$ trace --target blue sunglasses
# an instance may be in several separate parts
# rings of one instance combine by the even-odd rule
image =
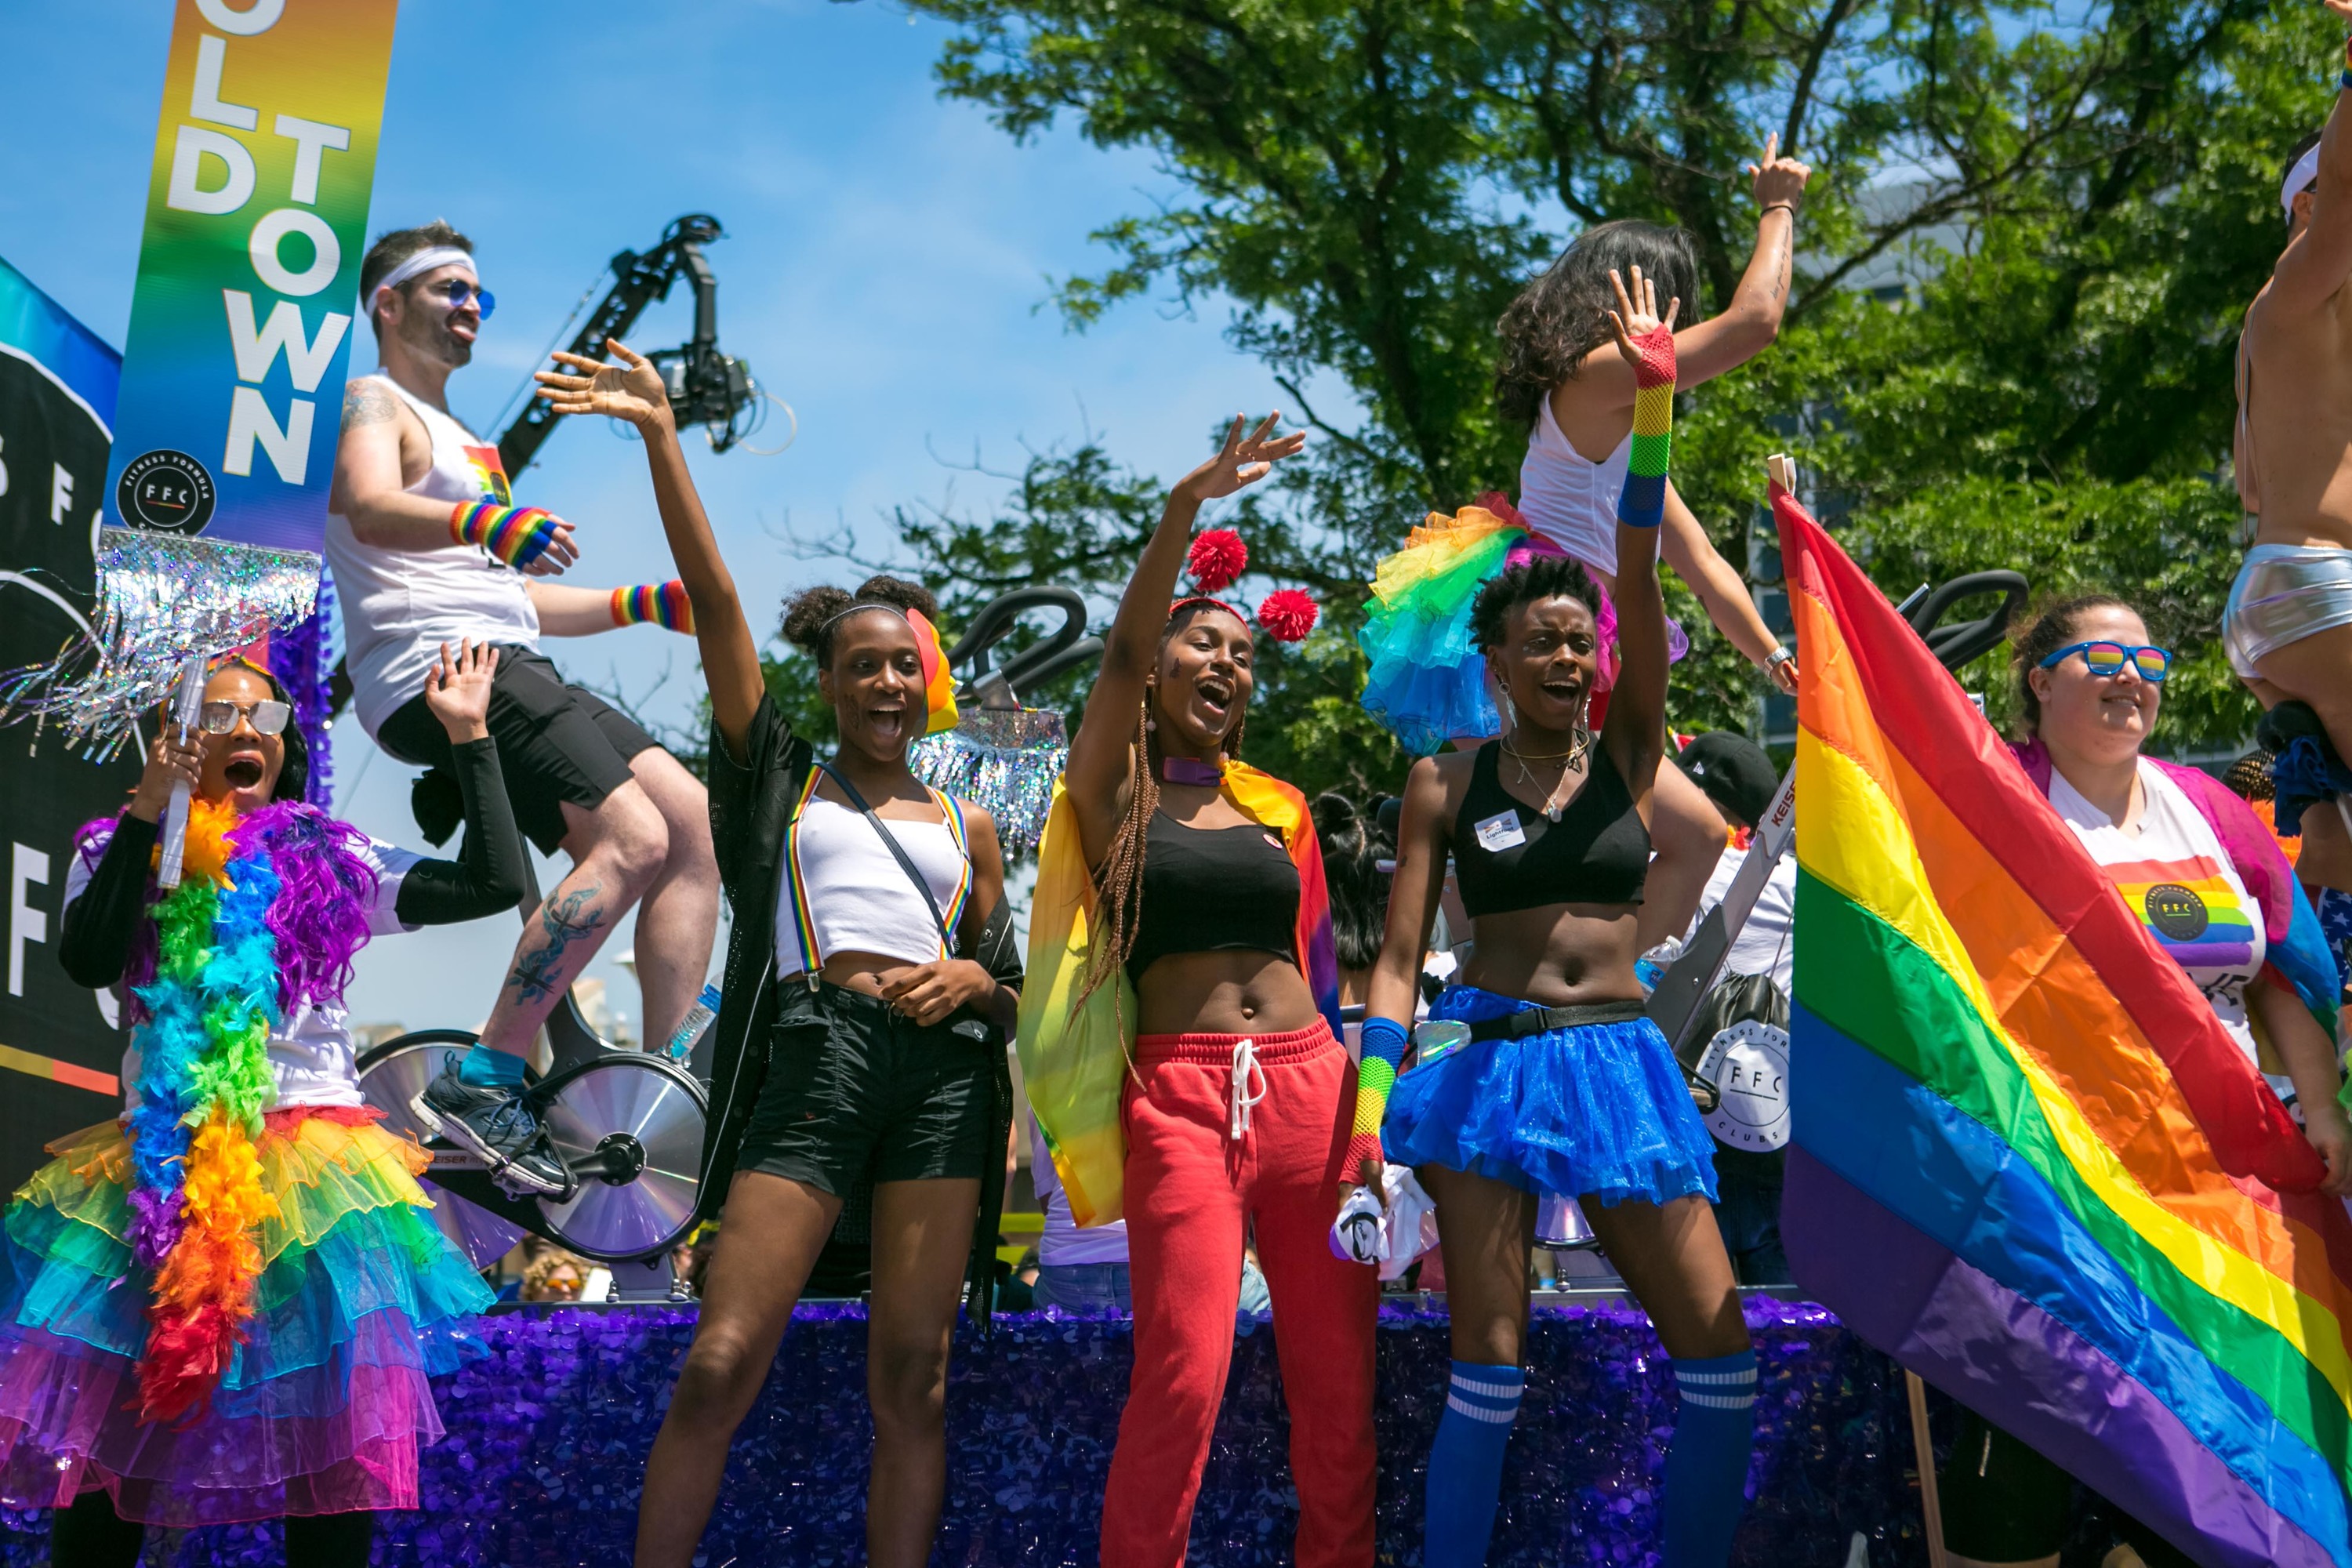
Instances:
[[[453,310],[464,307],[469,299],[477,301],[480,318],[487,321],[495,310],[495,298],[489,291],[474,283],[453,278],[430,285],[424,290],[445,300]]]
[[[2085,641],[2063,647],[2041,661],[2040,668],[2053,668],[2070,656],[2080,654],[2093,674],[2108,679],[2119,675],[2128,664],[2141,679],[2156,685],[2165,682],[2174,656],[2170,650],[2152,646],[2133,647],[2111,641]]]

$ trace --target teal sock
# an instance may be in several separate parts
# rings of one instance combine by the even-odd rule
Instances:
[[[461,1082],[478,1088],[520,1091],[525,1086],[525,1063],[522,1058],[477,1043],[463,1058],[459,1075]]]
[[[1751,1349],[1721,1358],[1672,1361],[1681,1400],[1667,1456],[1663,1501],[1664,1568],[1725,1568],[1743,1510],[1752,1445],[1757,1363]]]

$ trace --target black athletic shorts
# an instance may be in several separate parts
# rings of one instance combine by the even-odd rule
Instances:
[[[519,646],[500,645],[488,718],[517,826],[544,855],[553,855],[568,831],[560,805],[566,800],[592,811],[632,776],[630,759],[657,744],[641,727],[593,693],[565,683],[547,658]],[[452,750],[446,731],[421,693],[387,717],[375,738],[386,752],[405,763],[446,769]]]
[[[1964,1410],[1961,1426],[1943,1471],[1939,1488],[1945,1544],[1948,1552],[1982,1563],[2027,1562],[2061,1553],[2075,1523],[2076,1482],[2059,1465],[1973,1412]],[[2109,1505],[2107,1521],[2149,1568],[2195,1568],[2194,1561],[2155,1532]]]
[[[735,1168],[786,1177],[845,1198],[861,1183],[981,1177],[989,1159],[999,1043],[955,1031],[953,1021],[919,1026],[879,998],[826,983],[813,994],[798,978],[778,984],[778,1009],[762,1089],[746,1129]]]

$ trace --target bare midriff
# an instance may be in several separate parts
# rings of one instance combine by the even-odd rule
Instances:
[[[1307,1027],[1319,1016],[1315,1000],[1297,963],[1279,954],[1247,948],[1168,953],[1154,961],[1139,980],[1137,1033],[1144,1035],[1203,1034],[1256,1035],[1281,1034]]]
[[[2245,499],[2259,519],[2253,542],[2260,544],[2352,549],[2352,323],[2343,294],[2316,317],[2272,321],[2259,298],[2248,318],[2245,426],[2240,461],[2252,468]]]
[[[1643,999],[1635,970],[1637,906],[1622,904],[1561,903],[1476,917],[1473,923],[1475,949],[1462,975],[1465,984],[1547,1006],[1577,1005]]]

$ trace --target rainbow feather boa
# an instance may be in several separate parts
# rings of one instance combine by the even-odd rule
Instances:
[[[263,1183],[254,1143],[276,1091],[267,1053],[272,1034],[296,1007],[339,1001],[367,930],[365,910],[375,891],[373,870],[357,855],[358,832],[304,805],[277,804],[240,819],[231,806],[197,801],[191,810],[181,886],[152,902],[153,948],[134,952],[126,981],[136,1001],[137,1100],[126,1118],[132,1151],[128,1239],[135,1262],[153,1271],[147,1342],[138,1368],[142,1420],[168,1421],[199,1413],[242,1344],[262,1263],[253,1229],[280,1211]],[[110,821],[84,830],[81,853],[93,860],[111,828]]]

